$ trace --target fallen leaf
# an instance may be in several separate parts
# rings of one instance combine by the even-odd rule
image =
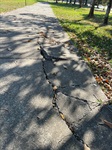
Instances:
[[[95,78],[98,83],[101,83],[102,82],[102,78],[97,76]]]
[[[52,75],[56,75],[57,73],[58,72],[53,72]]]
[[[57,86],[53,86],[53,90],[56,91],[57,90]]]
[[[85,44],[84,43],[83,47],[87,47],[89,45]]]
[[[63,113],[60,112],[60,115],[63,120],[65,120],[65,118],[63,114]]]
[[[91,60],[90,57],[87,57],[87,60],[90,61]]]
[[[13,51],[12,50],[10,47],[6,49],[9,51]]]
[[[30,39],[26,42],[31,42],[33,40]]]
[[[47,37],[46,33],[42,32],[38,33],[42,35],[41,36],[45,37],[46,39]]]
[[[70,43],[71,42],[67,41],[64,43],[70,45]]]
[[[104,82],[109,83],[109,80],[107,79],[103,79]]]
[[[85,143],[84,146],[84,150],[90,150],[90,149]]]
[[[39,32],[39,34],[43,34],[45,32],[40,31],[42,32]]]
[[[67,69],[67,66],[63,65],[64,69]]]
[[[102,119],[101,119],[104,124],[111,128],[112,128],[112,123],[106,120]]]
[[[104,85],[107,89],[108,87],[108,90],[112,90],[111,86],[109,84],[105,83]]]
[[[56,41],[55,40],[50,38],[49,40],[49,44],[56,43]]]

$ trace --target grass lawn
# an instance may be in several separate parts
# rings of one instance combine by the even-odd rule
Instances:
[[[14,9],[21,8],[19,7],[24,7],[25,5],[25,1],[26,3],[26,5],[30,5],[38,1],[39,0],[0,0],[0,13],[10,11]]]
[[[107,96],[112,99],[112,69],[112,20],[112,13],[110,13],[109,20],[109,25],[105,26],[102,26],[103,21],[105,13],[106,12],[99,11],[95,11],[95,17],[91,19],[87,18],[90,8],[84,7],[86,8],[80,8],[76,5],[72,5],[63,3],[59,3],[57,4],[53,2],[51,2],[51,8],[52,6],[54,12],[61,24],[68,33],[74,43],[74,44],[79,50],[80,55],[86,60],[91,69],[94,74],[97,81],[101,86]]]

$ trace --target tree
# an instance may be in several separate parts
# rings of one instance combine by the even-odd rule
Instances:
[[[88,0],[85,0],[85,6],[87,6]]]
[[[96,2],[97,8],[99,8],[99,4],[102,4],[103,2],[103,0],[97,0]]]
[[[89,18],[93,18],[94,16],[94,8],[96,0],[93,0],[92,3],[92,7],[91,5],[90,11],[88,16]]]
[[[109,0],[107,7],[106,14],[105,13],[104,23],[102,24],[107,25],[108,24],[108,20],[110,11],[112,6],[112,0]]]
[[[100,0],[102,1],[102,5],[105,5],[103,6],[107,5],[107,0]]]
[[[68,2],[68,0],[66,0],[66,5]]]
[[[82,0],[79,0],[79,8],[83,7],[82,6]]]
[[[72,0],[70,0],[70,3],[72,3]]]
[[[76,2],[76,1],[77,0],[74,0],[74,6]]]

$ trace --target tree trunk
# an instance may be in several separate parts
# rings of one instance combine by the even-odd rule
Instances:
[[[88,16],[89,18],[93,18],[94,16],[94,9],[95,1],[97,0],[93,0],[92,5],[90,9],[89,15]]]
[[[70,3],[72,3],[72,0],[70,0]]]
[[[88,0],[85,0],[85,4],[83,5],[87,6]]]
[[[74,0],[74,6],[76,2],[76,1],[77,0]]]
[[[66,0],[66,5],[68,2],[68,0]]]
[[[82,0],[79,0],[79,8],[83,7],[82,6]]]
[[[82,0],[82,4],[84,5],[84,0]]]
[[[99,6],[100,0],[97,0],[97,8],[99,8]]]
[[[112,0],[109,0],[109,2],[107,6],[106,15],[105,13],[104,23],[102,24],[107,25],[108,23],[109,14],[111,9],[112,4]]]
[[[56,3],[58,3],[58,0],[56,0]]]

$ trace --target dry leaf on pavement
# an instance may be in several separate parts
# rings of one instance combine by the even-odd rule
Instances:
[[[104,124],[111,128],[112,128],[112,123],[106,120],[102,119],[101,119]]]
[[[90,150],[90,149],[85,143],[84,146],[84,150]]]
[[[56,91],[57,90],[57,86],[53,86],[53,90]]]
[[[60,116],[64,121],[65,119],[65,115],[64,117],[63,113],[60,112]]]
[[[7,49],[8,51],[12,51],[12,50],[9,46]]]

